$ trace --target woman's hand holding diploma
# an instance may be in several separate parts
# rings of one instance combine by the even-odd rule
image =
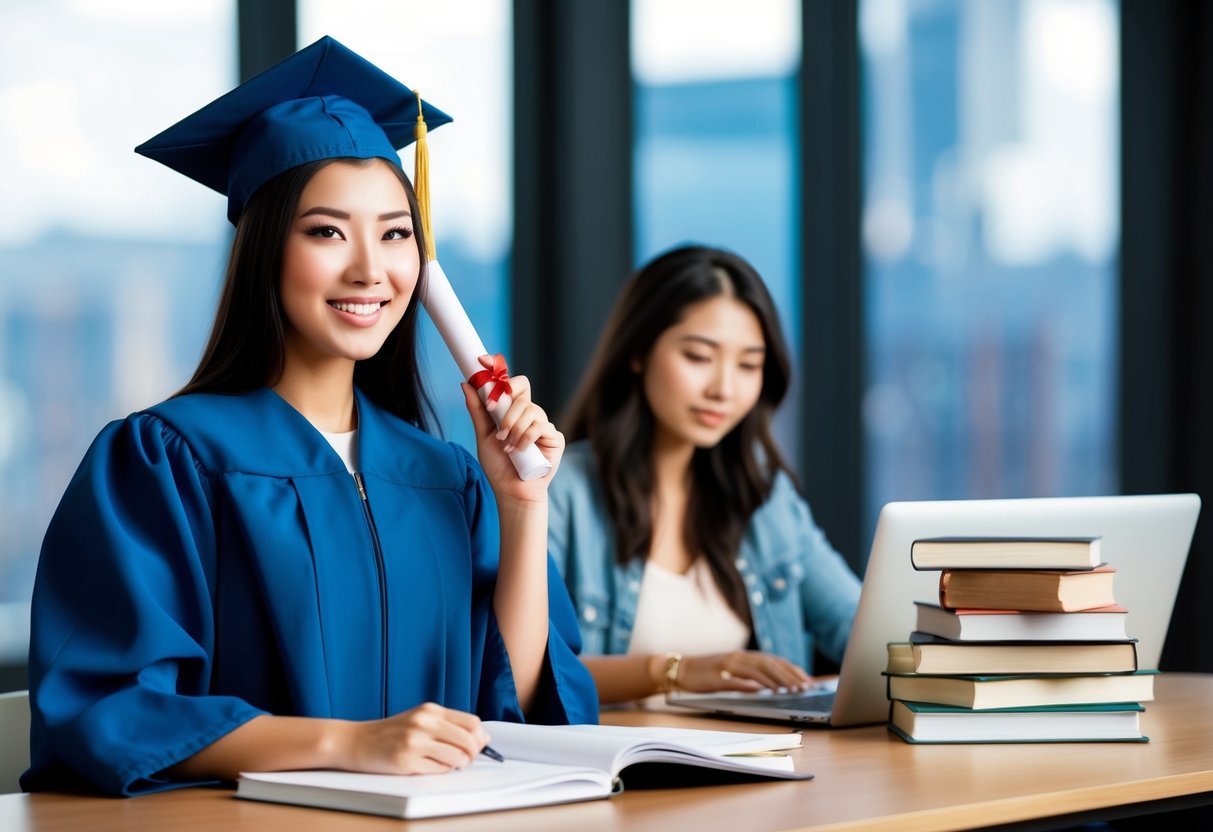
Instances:
[[[534,421],[548,422],[544,414],[541,419],[531,418],[523,431],[510,438],[513,425],[521,418],[520,411],[513,407],[519,391],[511,389],[524,383],[528,407],[530,387],[523,376],[507,380],[504,358],[497,365],[488,355],[484,345],[459,301],[439,262],[435,259],[427,263],[427,286],[422,302],[447,346],[465,380],[480,382],[474,386],[482,401],[492,403],[489,412],[499,429],[508,415],[511,420],[506,426],[507,438],[515,439],[508,454],[520,478],[525,481],[546,476],[553,468],[553,462],[534,444],[539,432],[529,437],[525,435]],[[489,460],[484,458],[482,445],[481,462],[488,474]],[[482,433],[478,426],[478,440]],[[555,452],[558,461],[560,451]]]
[[[473,382],[463,382],[465,397],[476,435],[478,458],[497,496],[526,503],[545,501],[549,478],[542,475],[525,478],[517,460],[519,456],[534,457],[547,467],[544,473],[556,470],[565,446],[564,438],[540,406],[531,401],[529,380],[523,375],[488,382],[479,386],[481,393],[479,401],[475,392],[479,378],[474,375]],[[496,372],[504,375],[504,361],[501,357],[484,355],[479,358],[486,374],[496,366]],[[524,459],[531,471],[537,468]],[[496,392],[509,389],[497,397]]]

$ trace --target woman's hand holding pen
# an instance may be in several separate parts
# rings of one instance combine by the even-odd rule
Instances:
[[[381,774],[433,774],[464,768],[486,750],[490,738],[475,715],[427,703],[387,718],[368,721],[263,715],[256,716],[167,770],[171,778],[191,780],[236,779],[241,771],[274,771],[304,769],[332,769]]]
[[[755,651],[735,651],[726,653],[693,655],[684,655],[681,660],[677,682],[678,689],[691,692],[742,691],[756,691],[764,689],[796,691],[806,689],[812,685],[812,678],[803,669],[779,656]]]
[[[520,503],[545,502],[547,488],[563,454],[565,443],[564,437],[548,418],[546,412],[531,400],[531,386],[526,376],[511,376],[508,381],[510,389],[509,405],[498,425],[489,411],[505,401],[483,403],[470,384],[463,383],[466,404],[472,419],[477,441],[478,458],[498,499],[514,500]],[[531,444],[535,445],[553,467],[546,476],[527,481],[521,480],[508,455],[512,450],[525,448]],[[480,363],[487,369],[493,368],[492,356],[480,356]]]
[[[340,768],[369,773],[414,774],[441,773],[468,766],[488,746],[489,738],[477,716],[431,703],[425,704],[385,719],[346,723],[350,731],[339,741],[338,757],[346,762]]]

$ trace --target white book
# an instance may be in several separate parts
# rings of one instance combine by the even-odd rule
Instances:
[[[1127,609],[1115,605],[1072,612],[1038,612],[1011,610],[965,609],[947,609],[931,603],[915,602],[917,611],[916,630],[956,641],[1112,641],[1128,639],[1126,624]]]
[[[781,752],[800,747],[800,733],[747,733],[685,729],[586,725],[551,726],[485,722],[493,747],[506,759],[503,763],[480,757],[469,768],[436,775],[385,775],[332,771],[244,772],[239,778],[236,797],[391,816],[399,818],[423,818],[605,798],[623,789],[621,774],[628,766],[640,763],[674,764],[776,779],[812,779],[812,774],[796,771],[792,758]]]
[[[890,728],[909,743],[976,743],[1129,741],[1138,742],[1148,741],[1141,731],[1139,716],[1144,709],[1139,703],[1120,703],[1059,706],[1048,708],[1014,708],[980,711],[914,702],[894,701],[891,709]]]

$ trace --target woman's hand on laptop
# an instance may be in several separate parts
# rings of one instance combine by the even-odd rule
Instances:
[[[727,653],[692,655],[683,656],[677,686],[683,691],[701,693],[721,691],[758,691],[764,689],[794,691],[805,690],[813,684],[813,679],[803,669],[779,656],[756,651],[736,651]]]

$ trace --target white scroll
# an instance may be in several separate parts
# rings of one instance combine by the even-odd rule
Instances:
[[[455,293],[438,260],[434,259],[427,263],[428,286],[422,302],[444,341],[465,380],[484,369],[478,358],[488,353]],[[551,470],[551,464],[533,444],[524,449],[515,451],[509,455],[520,477],[524,481],[544,476]],[[491,414],[497,424],[508,409],[511,401],[509,394],[503,392]],[[490,380],[481,386],[477,391],[482,401],[486,400],[496,384]]]

